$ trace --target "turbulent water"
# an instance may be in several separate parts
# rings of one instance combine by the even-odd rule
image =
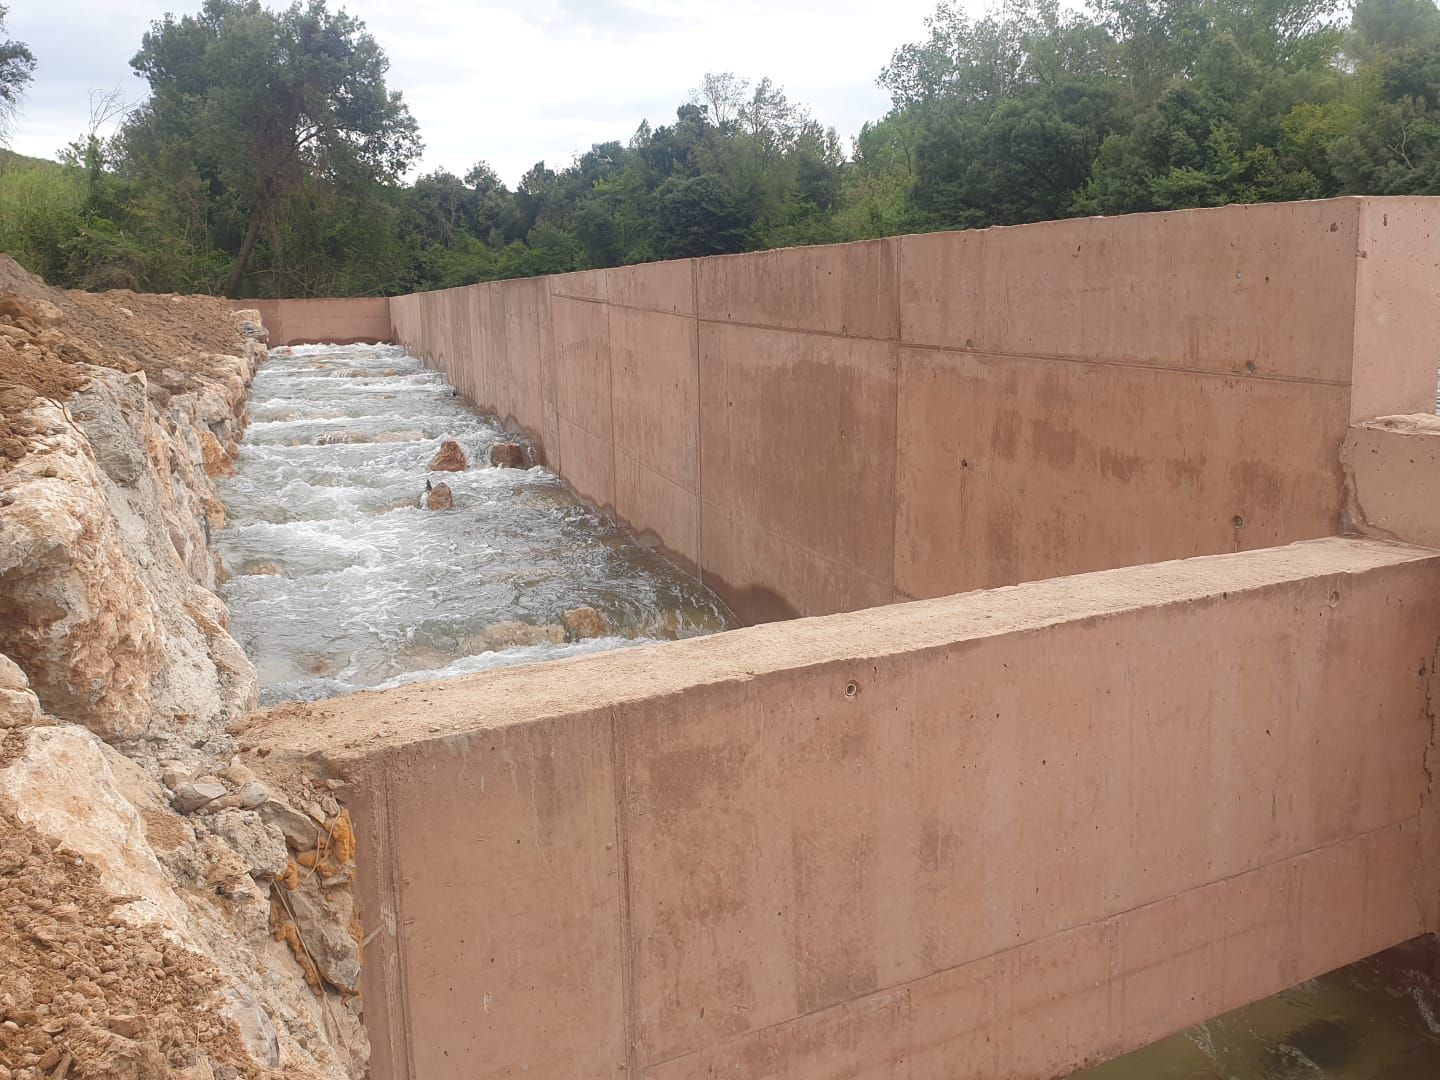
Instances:
[[[1427,972],[1430,963],[1424,951],[1412,945],[1381,954],[1198,1026],[1101,1067],[1075,1074],[1072,1080],[1435,1080],[1440,1074],[1440,987]]]
[[[545,469],[490,468],[489,446],[508,437],[494,422],[474,411],[438,376],[394,346],[315,346],[274,350],[252,384],[249,405],[252,421],[241,446],[236,475],[221,487],[229,525],[216,539],[229,580],[224,589],[234,633],[259,670],[263,702],[315,698],[650,641],[709,633],[729,625],[722,605],[699,584],[576,501],[561,482]],[[553,629],[564,611],[590,605],[605,616],[613,632],[594,640],[501,647],[487,629],[514,621]],[[472,463],[465,472],[430,473],[428,465],[446,438],[460,443]],[[455,509],[431,512],[420,505],[427,478],[453,488]]]

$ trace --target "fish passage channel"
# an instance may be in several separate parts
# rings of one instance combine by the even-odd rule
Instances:
[[[241,444],[236,474],[220,485],[229,523],[217,538],[233,632],[259,671],[262,704],[302,700],[719,631],[734,623],[723,605],[699,583],[579,502],[558,477],[542,468],[491,467],[490,448],[513,438],[455,394],[442,378],[396,347],[359,345],[275,348],[253,381],[249,399],[251,423]],[[469,465],[461,471],[432,472],[431,465],[447,439],[460,445]],[[452,509],[427,509],[426,482],[452,490]]]

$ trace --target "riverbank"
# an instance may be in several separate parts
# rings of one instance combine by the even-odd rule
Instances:
[[[60,293],[0,258],[0,902],[0,1080],[40,1077],[345,1077],[363,1073],[367,1049],[355,992],[360,951],[349,888],[348,818],[327,791],[295,782],[288,796],[238,763],[240,733],[258,695],[257,673],[229,632],[210,540],[225,518],[214,483],[228,472],[245,422],[245,391],[266,350],[258,318],[207,298]]]

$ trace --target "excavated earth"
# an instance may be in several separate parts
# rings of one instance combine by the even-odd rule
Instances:
[[[349,817],[326,782],[266,768],[243,735],[258,696],[255,670],[229,633],[210,536],[225,520],[214,482],[229,471],[245,421],[245,390],[266,349],[258,315],[210,298],[60,292],[0,255],[0,1080],[82,1077],[153,1078],[360,1077],[368,1059],[358,992],[362,946],[352,891],[354,844]]]

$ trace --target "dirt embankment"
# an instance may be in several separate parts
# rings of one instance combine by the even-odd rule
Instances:
[[[172,1078],[339,1077],[363,1075],[367,1053],[357,997],[360,951],[350,880],[354,851],[348,816],[326,788],[295,777],[284,794],[241,764],[242,733],[257,698],[256,673],[230,635],[209,535],[225,521],[214,480],[228,471],[244,424],[245,389],[264,352],[262,328],[215,299],[54,291],[0,256],[0,1080],[70,1077]]]

